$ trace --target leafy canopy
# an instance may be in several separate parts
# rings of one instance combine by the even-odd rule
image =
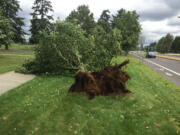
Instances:
[[[172,35],[168,33],[165,37],[163,37],[159,40],[156,48],[158,52],[165,53],[169,52],[171,49],[172,44],[174,39]]]
[[[135,12],[137,11],[127,11],[123,9],[122,9],[118,11],[118,12],[114,17],[113,15],[112,26],[114,28],[116,28],[120,30],[122,35],[122,41],[121,45],[123,50],[127,52],[132,49],[136,48],[138,44],[138,41],[141,30],[141,27],[139,21],[139,15]]]
[[[26,69],[30,70],[32,72],[45,73],[47,72],[52,73],[56,73],[60,74],[70,72],[74,72],[81,69],[85,69],[87,65],[83,64],[88,62],[89,52],[90,47],[88,39],[84,36],[84,31],[80,28],[68,22],[63,22],[57,21],[57,22],[53,24],[52,28],[50,33],[45,32],[45,31],[41,33],[40,42],[40,43],[36,50],[36,57],[34,61],[29,63],[25,64]]]
[[[79,26],[86,32],[86,36],[90,34],[92,34],[93,28],[95,27],[95,23],[93,15],[89,9],[89,7],[85,5],[82,5],[78,7],[77,10],[73,10],[66,19],[66,21],[70,22]]]

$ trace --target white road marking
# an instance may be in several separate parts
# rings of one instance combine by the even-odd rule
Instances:
[[[146,61],[157,66],[166,70],[170,72],[179,76],[180,76],[180,73],[178,73],[174,71],[163,66],[149,60],[145,59],[144,60]]]
[[[158,70],[165,71],[163,70],[165,69],[161,68]]]
[[[167,76],[171,76],[172,78],[173,75],[167,72],[166,73]]]

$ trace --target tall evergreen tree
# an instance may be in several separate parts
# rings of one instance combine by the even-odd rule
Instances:
[[[77,10],[73,10],[66,19],[66,20],[79,26],[85,31],[87,35],[92,34],[92,32],[95,26],[95,20],[94,22],[93,12],[92,14],[88,6],[84,5],[82,5],[78,7]]]
[[[157,42],[156,44],[156,42],[152,42],[150,45],[151,51],[156,51]]]
[[[12,26],[10,22],[10,20],[3,16],[2,10],[0,8],[0,46],[3,45],[5,45],[5,49],[8,50],[8,47],[9,45],[12,41],[14,35]]]
[[[111,30],[110,17],[111,19],[110,11],[108,10],[103,10],[103,11],[98,21],[98,25],[102,26],[103,28],[106,32],[110,32]]]
[[[48,14],[50,13],[48,12],[53,12],[52,5],[51,6],[51,1],[47,0],[35,0],[34,5],[32,8],[34,10],[32,14],[31,12],[32,17],[31,24],[31,30],[30,28],[31,34],[30,43],[35,44],[39,43],[38,42],[39,32],[43,30],[47,31],[48,33],[51,23],[50,21],[53,20],[53,16]]]
[[[180,53],[180,36],[176,36],[174,41],[173,42],[171,47],[171,51],[176,53]]]
[[[24,42],[25,39],[24,38],[25,33],[22,27],[25,25],[23,21],[25,19],[23,18],[18,16],[18,12],[22,10],[21,9],[18,1],[16,0],[0,0],[0,7],[2,10],[3,16],[10,20],[10,24],[12,25],[13,31],[15,33],[16,33],[13,38],[13,41],[16,42],[22,42],[20,43]]]

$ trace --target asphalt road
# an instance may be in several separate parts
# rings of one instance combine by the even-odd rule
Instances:
[[[155,71],[160,74],[168,80],[172,82],[176,85],[180,87],[180,61],[166,59],[164,58],[160,58],[156,57],[158,58],[150,58],[146,59],[148,58],[143,59],[143,62],[150,67]],[[137,55],[137,54],[134,53],[133,55],[139,58]]]

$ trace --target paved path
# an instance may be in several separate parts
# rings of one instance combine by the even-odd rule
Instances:
[[[9,72],[3,74],[0,74],[0,96],[3,92],[4,93],[10,90],[19,86],[24,83],[33,79],[34,77],[35,79],[35,75],[23,75],[25,74],[16,73],[13,71]]]

